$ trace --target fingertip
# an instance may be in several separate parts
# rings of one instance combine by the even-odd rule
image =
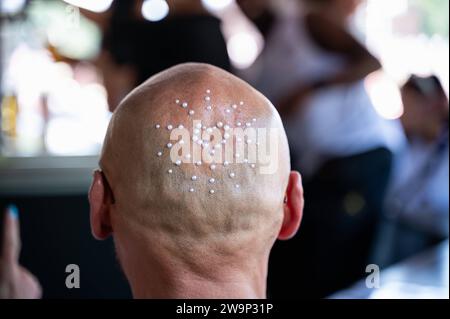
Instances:
[[[32,278],[33,282],[32,294],[32,299],[41,299],[43,294],[42,287],[37,277],[33,276]]]
[[[26,296],[24,296],[24,299],[38,299],[42,298],[42,287],[37,277],[34,275],[28,270],[22,267],[21,268],[23,276],[23,281],[24,281],[27,288],[25,292]]]
[[[11,204],[7,207],[7,211],[10,215],[12,217],[15,219],[18,219],[19,217],[19,211],[16,205],[12,204]]]
[[[301,173],[297,171],[298,176],[301,183],[303,182],[303,178]]]
[[[292,173],[295,177],[296,182],[300,184],[302,184],[302,178],[301,174],[297,171],[292,171]]]

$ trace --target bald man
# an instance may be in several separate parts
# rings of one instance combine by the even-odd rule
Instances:
[[[269,254],[276,239],[286,240],[294,236],[300,225],[303,207],[303,192],[299,173],[291,172],[287,140],[278,113],[267,99],[247,84],[223,70],[205,64],[183,64],[154,76],[127,96],[113,115],[105,140],[100,161],[100,170],[96,171],[89,194],[91,227],[94,236],[100,240],[113,236],[118,259],[130,284],[134,298],[265,298]]]

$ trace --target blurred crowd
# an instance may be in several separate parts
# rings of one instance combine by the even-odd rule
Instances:
[[[400,88],[405,113],[394,125],[401,139],[401,143],[392,143],[386,121],[378,115],[366,90],[365,78],[383,67],[355,34],[350,25],[351,19],[363,0],[297,0],[296,10],[281,10],[273,0],[237,0],[238,6],[264,37],[265,45],[257,60],[248,70],[236,72],[230,64],[220,19],[210,14],[199,1],[168,0],[170,12],[167,18],[158,22],[149,22],[142,17],[140,10],[143,1],[115,0],[109,10],[103,13],[80,10],[84,16],[97,24],[102,32],[101,52],[95,62],[102,75],[110,110],[114,110],[125,95],[149,77],[171,66],[184,62],[206,62],[236,73],[269,97],[282,116],[290,143],[293,169],[299,170],[304,177],[306,205],[301,230],[293,241],[276,243],[271,257],[268,288],[269,298],[326,297],[364,277],[367,265],[375,264],[386,267],[437,243],[448,237],[449,193],[448,97],[437,76],[421,77],[413,75]]]

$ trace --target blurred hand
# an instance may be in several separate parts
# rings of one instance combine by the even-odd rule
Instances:
[[[1,251],[0,260],[0,299],[37,299],[41,297],[41,287],[37,279],[26,269],[19,265],[20,243],[19,224],[17,207],[12,206],[7,209],[5,216]]]

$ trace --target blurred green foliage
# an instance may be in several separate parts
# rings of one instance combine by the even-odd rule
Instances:
[[[431,36],[437,34],[438,34],[447,38],[449,37],[449,0],[413,0],[415,3],[423,13],[423,29],[425,33]]]

